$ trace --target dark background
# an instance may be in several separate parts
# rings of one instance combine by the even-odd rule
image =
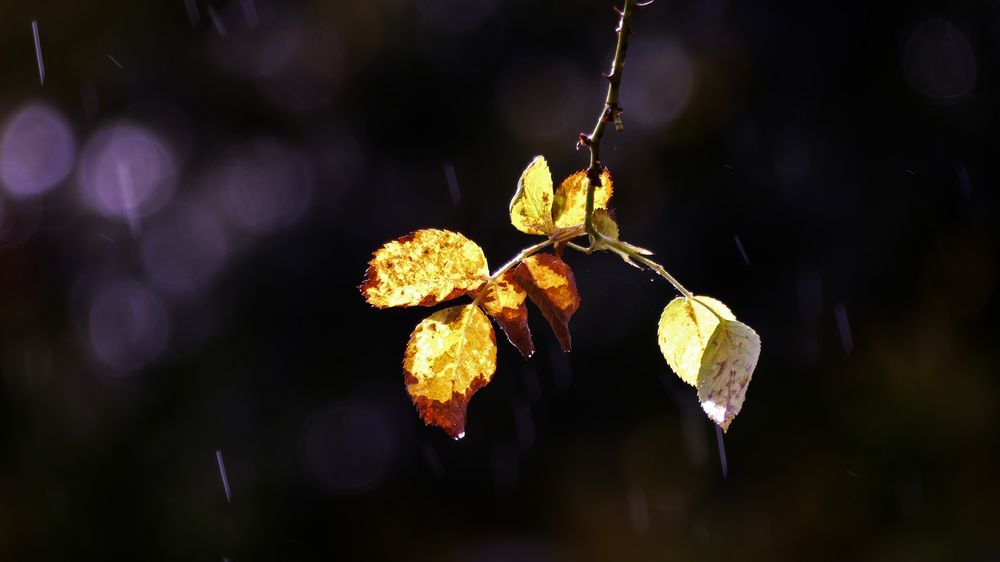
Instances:
[[[715,431],[689,388],[671,373],[656,347],[656,318],[674,291],[653,274],[628,268],[613,256],[569,254],[584,302],[572,322],[574,352],[564,356],[537,312],[531,318],[539,353],[528,363],[501,340],[496,376],[471,402],[466,438],[457,442],[420,422],[403,388],[400,361],[409,332],[429,310],[372,310],[356,292],[372,249],[424,226],[459,230],[481,244],[495,269],[529,241],[509,225],[506,208],[519,173],[535,154],[546,154],[557,181],[586,163],[573,144],[601,110],[616,21],[609,2],[468,0],[192,1],[165,2],[3,2],[0,6],[0,185],[0,559],[618,561],[663,560],[1000,560],[996,269],[997,56],[1000,51],[1000,7],[997,2],[798,2],[660,1],[640,13],[623,83],[626,131],[607,135],[604,154],[615,179],[615,205],[624,238],[657,251],[660,261],[694,291],[722,299],[762,336],[763,351],[742,412],[725,437],[729,476],[724,477]],[[30,21],[37,19],[46,75],[40,85]],[[220,477],[216,451],[224,457],[231,502]]]

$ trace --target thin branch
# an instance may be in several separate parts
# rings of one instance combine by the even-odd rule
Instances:
[[[569,243],[568,241],[584,234],[583,229],[579,226],[568,229],[563,229],[558,231],[547,239],[523,249],[516,255],[492,274],[474,299],[473,304],[478,304],[483,296],[500,278],[503,274],[517,266],[530,256],[550,246],[562,243]]]
[[[679,292],[684,296],[689,299],[695,298],[693,294],[687,289],[660,264],[650,259],[635,247],[627,243],[606,236],[599,232],[596,232],[596,240],[599,245],[608,248],[623,258],[627,257],[644,265],[662,277],[667,281]]]
[[[676,290],[689,299],[695,298],[693,294],[688,290],[660,264],[634,251],[630,248],[615,241],[610,241],[612,247],[621,252],[626,254],[631,258],[645,265],[669,282]]]
[[[586,146],[590,152],[590,159],[587,174],[589,184],[587,193],[585,227],[586,231],[594,239],[596,232],[592,220],[594,205],[594,191],[601,183],[601,175],[605,169],[600,157],[600,146],[606,126],[610,122],[614,122],[616,130],[621,131],[623,127],[621,117],[622,109],[619,103],[619,94],[625,59],[632,31],[632,18],[639,7],[650,3],[637,4],[637,0],[625,0],[624,8],[619,12],[620,18],[617,29],[617,44],[610,72],[604,75],[609,82],[606,98],[601,112],[591,134],[581,133],[578,145]]]
[[[586,201],[585,230],[590,238],[590,246],[585,248],[570,242],[569,247],[589,254],[595,250],[610,249],[631,263],[638,262],[651,269],[665,279],[678,291],[688,299],[694,299],[693,294],[689,291],[661,265],[648,258],[629,244],[606,236],[597,230],[593,222],[594,202],[594,190],[601,185],[601,176],[605,169],[600,157],[600,148],[606,126],[610,122],[614,122],[616,130],[620,131],[624,128],[621,118],[622,109],[619,103],[620,89],[626,55],[632,31],[633,18],[637,10],[652,4],[654,0],[642,2],[635,0],[625,0],[624,8],[616,11],[620,16],[617,32],[617,44],[610,72],[604,75],[609,81],[608,90],[602,111],[593,130],[589,135],[585,133],[580,134],[578,145],[586,146],[590,153],[590,162],[587,169],[588,187]]]

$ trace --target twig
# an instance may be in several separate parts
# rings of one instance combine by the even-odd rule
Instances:
[[[585,227],[586,231],[594,239],[597,232],[592,221],[594,205],[594,191],[601,183],[601,175],[605,168],[600,159],[600,146],[606,126],[610,122],[614,122],[616,130],[621,131],[624,127],[621,119],[622,109],[619,103],[619,94],[625,59],[632,31],[632,18],[639,7],[649,5],[651,1],[640,4],[635,0],[625,0],[624,8],[619,12],[620,18],[617,30],[617,44],[610,71],[604,75],[609,83],[608,90],[603,107],[591,134],[581,133],[577,144],[585,146],[590,150],[590,159],[587,171],[589,183],[587,193]]]
[[[523,249],[516,255],[492,274],[474,299],[473,304],[478,304],[482,298],[493,285],[508,271],[517,266],[530,256],[550,246],[562,243],[571,243],[567,241],[579,236],[581,236],[585,233],[578,226],[571,229],[565,229],[552,235],[548,239]]]
[[[649,259],[632,245],[609,237],[598,231],[593,222],[595,188],[601,186],[601,176],[605,169],[600,157],[600,146],[606,126],[610,122],[614,122],[617,131],[623,130],[623,124],[621,119],[622,109],[619,103],[620,89],[625,59],[632,31],[633,18],[637,10],[650,5],[654,1],[639,2],[635,0],[625,0],[624,8],[618,11],[620,18],[617,30],[617,44],[610,72],[604,75],[609,82],[608,90],[602,111],[591,134],[581,133],[579,137],[578,146],[582,145],[588,147],[590,154],[590,161],[587,170],[588,185],[586,201],[585,231],[590,237],[590,246],[585,248],[571,242],[567,245],[573,249],[587,253],[602,249],[609,249],[626,259],[636,261],[651,269],[666,280],[679,292],[687,298],[697,300],[686,288],[661,265]],[[717,316],[714,310],[708,307]]]

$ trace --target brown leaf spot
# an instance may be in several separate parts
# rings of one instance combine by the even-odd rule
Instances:
[[[390,242],[375,251],[366,271],[366,278],[359,288],[366,301],[379,308],[398,306],[430,306],[459,296],[476,292],[483,286],[489,275],[486,259],[480,247],[460,233],[434,229],[426,229],[417,231]]]
[[[491,286],[487,288],[480,302],[485,310],[498,324],[507,336],[509,341],[517,348],[526,360],[534,354],[535,350],[527,320],[526,291],[514,278],[513,271],[507,271]]]
[[[468,405],[474,393],[487,384],[486,380],[480,377],[474,380],[467,391],[461,394],[454,392],[449,400],[443,402],[419,396],[411,397],[414,404],[417,409],[422,421],[427,425],[434,425],[444,429],[452,439],[460,439],[464,436]]]
[[[564,352],[571,351],[571,339],[568,324],[572,316],[580,307],[580,299],[576,286],[574,274],[569,266],[556,256],[549,254],[536,254],[525,259],[513,272],[513,277],[524,289],[531,300],[540,310],[553,330]]]
[[[412,333],[403,359],[404,381],[408,393],[425,423],[441,426],[454,438],[459,438],[464,431],[465,419],[468,402],[476,391],[490,381],[495,370],[496,348],[494,331],[488,318],[477,305],[468,304],[447,308],[434,313],[419,324]]]

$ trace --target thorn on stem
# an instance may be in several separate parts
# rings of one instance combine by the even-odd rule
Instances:
[[[621,119],[622,109],[618,104],[606,104],[604,112],[602,116],[603,121],[608,122],[614,122],[617,130],[622,131]]]
[[[588,133],[581,132],[579,135],[578,142],[576,146],[578,150],[582,146],[590,147],[594,143],[592,138]]]
[[[618,8],[617,6],[613,6],[613,10],[621,17],[624,17],[624,13],[623,9]]]

